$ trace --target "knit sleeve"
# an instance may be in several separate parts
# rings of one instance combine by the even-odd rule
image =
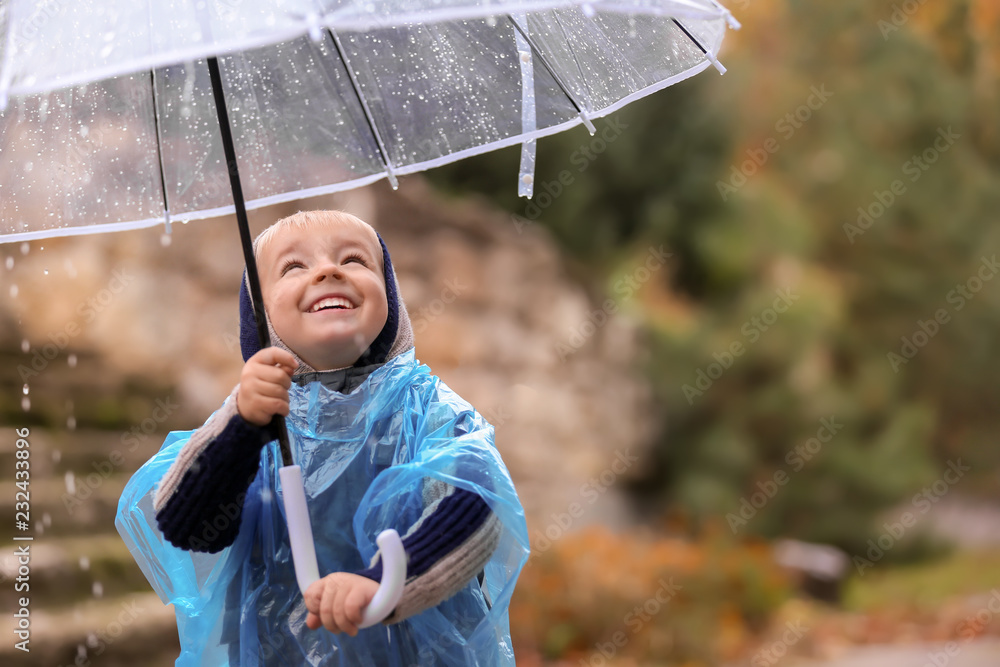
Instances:
[[[232,544],[238,532],[245,495],[259,468],[260,450],[272,437],[267,427],[260,427],[243,420],[236,408],[237,386],[224,405],[200,428],[193,434],[159,484],[154,500],[158,528],[170,543],[182,549],[199,552],[215,553]]]
[[[498,544],[502,527],[499,519],[478,494],[438,481],[428,481],[424,497],[430,496],[432,500],[419,519],[403,537],[402,542],[407,558],[407,577],[402,596],[395,610],[382,622],[388,624],[395,623],[437,605],[458,592],[483,570]],[[378,581],[382,575],[381,555],[376,554],[373,565],[356,573]]]

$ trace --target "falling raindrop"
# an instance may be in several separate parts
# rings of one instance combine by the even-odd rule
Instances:
[[[71,260],[67,259],[64,263],[64,268],[66,269],[67,273],[70,278],[77,278],[77,272]]]
[[[49,270],[46,268],[43,269],[43,274],[46,275],[50,274],[49,273]]]
[[[88,557],[84,555],[80,557],[79,562],[80,568],[85,571],[89,570],[90,564]]]
[[[27,412],[30,410],[31,404],[30,398],[26,396],[22,397],[21,405],[23,412]]]
[[[42,522],[45,526],[46,527],[51,527],[51,516],[48,512],[44,512],[42,518]]]
[[[98,639],[95,633],[88,633],[87,638],[87,645],[95,649],[98,645]]]
[[[64,479],[67,492],[70,496],[75,495],[75,477],[73,471],[67,471],[65,474]]]
[[[13,256],[8,256],[5,261],[5,265],[8,270],[12,270],[14,266],[15,262]]]
[[[70,368],[75,368],[77,365],[77,357],[75,353],[68,354],[67,362]]]
[[[21,345],[21,349],[23,353],[28,353],[30,350],[30,343],[27,339],[23,339]]]
[[[51,455],[54,463],[59,463],[61,459],[61,451],[59,450],[53,450]]]
[[[23,242],[20,247],[21,255],[25,255],[29,254],[30,246],[29,242]]]
[[[86,647],[82,644],[77,645],[77,654],[78,656],[76,662],[81,662],[81,660],[86,658],[87,652]]]
[[[24,395],[28,395],[29,393],[29,386],[26,382],[22,387],[22,391]]]
[[[172,238],[170,234],[162,233],[160,239],[161,246],[166,247],[170,246],[172,242]]]
[[[68,430],[75,430],[76,426],[76,420],[75,416],[70,415],[67,419],[66,426]]]
[[[35,530],[36,534],[40,535],[44,533],[45,526],[44,526],[42,521],[36,521],[35,524]]]
[[[17,284],[12,284],[9,291],[11,298],[16,298],[18,294],[19,290]]]
[[[99,582],[95,581],[92,588],[93,593],[94,597],[100,598],[103,594],[103,585]]]

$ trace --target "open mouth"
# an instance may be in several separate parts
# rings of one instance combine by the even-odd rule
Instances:
[[[319,300],[310,308],[309,313],[313,313],[325,310],[347,310],[357,307],[344,297],[328,297]]]

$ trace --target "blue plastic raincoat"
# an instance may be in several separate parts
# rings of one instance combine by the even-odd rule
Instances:
[[[493,428],[472,407],[416,360],[412,348],[372,372],[358,388],[345,396],[315,382],[291,388],[288,427],[296,463],[301,466],[321,576],[338,571],[356,571],[368,566],[377,550],[374,539],[383,529],[394,528],[403,536],[425,509],[422,490],[433,478],[479,494],[504,524],[499,545],[485,568],[483,584],[474,578],[457,594],[437,606],[392,625],[378,625],[360,631],[356,637],[305,627],[306,609],[295,579],[278,474],[281,459],[276,442],[266,445],[261,451],[261,466],[246,495],[239,533],[233,545],[216,554],[188,552],[168,544],[156,526],[153,499],[156,486],[194,431],[171,432],[158,453],[132,476],[119,502],[116,526],[144,573],[164,603],[175,605],[181,648],[177,666],[309,666],[514,665],[506,610],[518,575],[528,556],[528,536],[522,508],[494,442]]]

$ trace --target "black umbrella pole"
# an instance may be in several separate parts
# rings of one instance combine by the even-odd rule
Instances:
[[[265,318],[262,294],[253,248],[232,135],[222,84],[220,69],[217,58],[212,57],[207,60],[226,160],[248,279],[250,294],[254,310],[258,339],[261,349],[271,346]],[[276,414],[271,422],[277,433],[284,466],[293,464],[284,417]]]

